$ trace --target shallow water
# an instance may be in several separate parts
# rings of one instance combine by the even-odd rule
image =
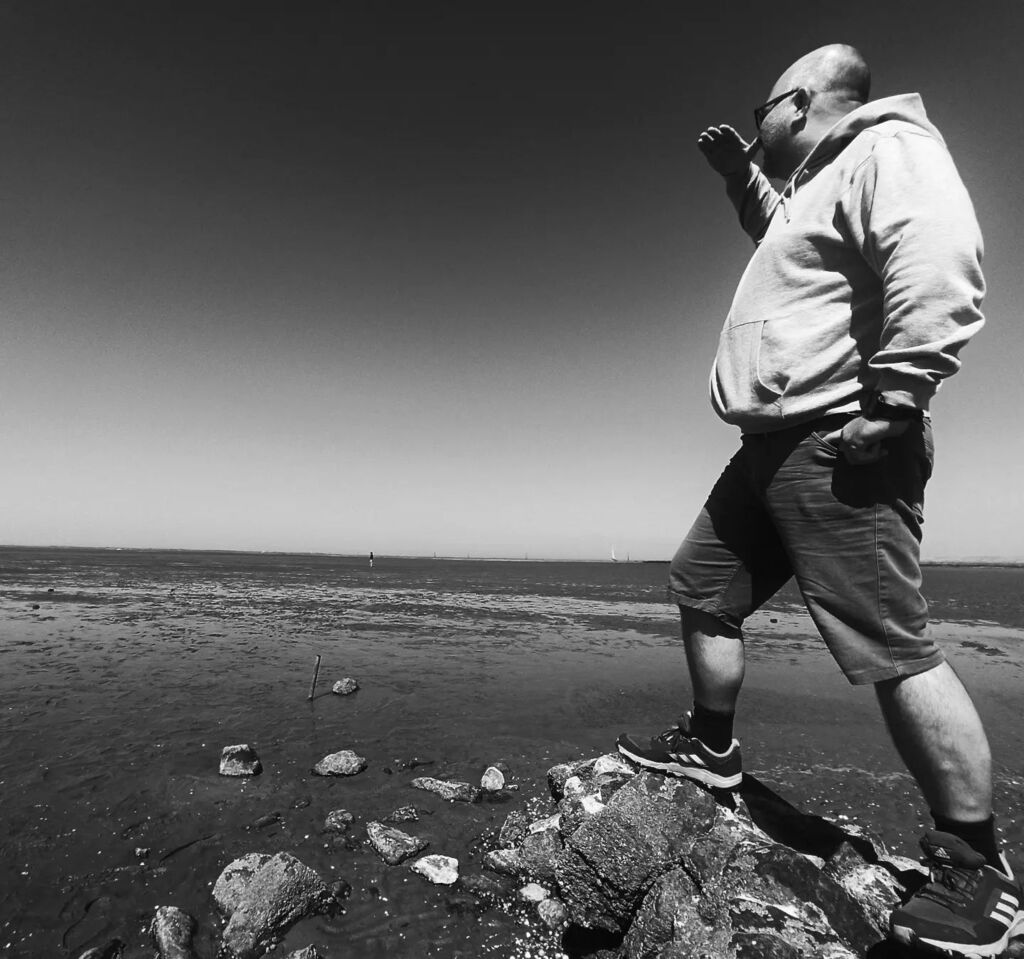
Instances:
[[[453,854],[467,871],[479,871],[478,845],[513,808],[545,793],[545,772],[553,763],[608,752],[621,728],[657,731],[689,703],[674,610],[663,602],[663,564],[503,563],[379,559],[371,571],[363,559],[208,553],[0,549],[0,704],[0,782],[7,805],[0,840],[0,946],[8,955],[73,956],[116,935],[129,944],[129,956],[149,955],[144,930],[156,905],[179,905],[198,919],[200,955],[214,956],[219,925],[209,891],[224,865],[245,852],[288,850],[326,877],[347,879],[354,889],[343,916],[300,923],[284,943],[290,949],[316,942],[326,956],[517,956],[553,948],[540,931],[510,914],[466,915],[449,910],[451,891],[434,887],[402,867],[388,867],[362,842],[336,844],[321,828],[328,811],[344,806],[356,815],[353,839],[361,841],[366,823],[412,802],[422,817],[407,829],[430,840],[429,852]],[[749,664],[739,729],[749,770],[808,812],[856,818],[908,856],[924,809],[884,734],[870,691],[848,687],[828,658],[793,592],[783,592],[747,625]],[[1019,601],[1024,569],[930,569],[924,583],[936,618],[935,633],[977,695],[997,756],[997,792],[1011,858],[1022,852],[1020,685],[1024,654],[1024,618]],[[451,805],[408,785],[417,774],[477,781],[486,764],[506,761],[521,789],[507,804]],[[220,749],[242,741],[258,748],[264,775],[243,782],[218,776]],[[368,771],[349,779],[321,779],[308,770],[323,754],[352,747],[370,761]],[[363,687],[352,697],[333,696],[329,687],[343,676],[355,676]],[[315,655],[323,655],[317,697],[306,701]],[[282,822],[259,830],[252,823],[276,811]]]

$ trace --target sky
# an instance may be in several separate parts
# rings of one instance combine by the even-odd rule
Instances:
[[[753,137],[752,114],[788,63],[825,42],[853,43],[872,65],[874,97],[917,91],[946,140],[974,202],[986,241],[987,326],[963,352],[964,366],[933,401],[937,467],[926,498],[925,559],[1024,559],[1023,282],[1020,245],[1024,4],[1005,2],[699,4],[694,2],[574,3],[116,0],[0,2],[0,543],[476,556],[668,559],[740,438],[710,410],[707,377],[731,295],[752,248],[694,141],[704,126],[726,121]]]

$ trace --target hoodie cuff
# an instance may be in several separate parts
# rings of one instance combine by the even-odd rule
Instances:
[[[906,378],[887,377],[883,376],[875,390],[886,403],[897,406],[904,406],[925,411],[929,409],[930,401],[936,390],[932,384],[914,380],[908,383]]]

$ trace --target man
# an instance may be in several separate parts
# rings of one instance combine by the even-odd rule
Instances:
[[[675,727],[647,742],[623,734],[617,748],[636,763],[716,787],[733,788],[741,782],[741,757],[732,722],[744,672],[742,621],[794,575],[813,621],[850,683],[873,684],[894,743],[930,805],[935,826],[921,841],[933,880],[892,915],[892,937],[972,956],[997,955],[1024,925],[1021,893],[996,842],[991,803],[991,760],[986,736],[970,697],[928,634],[919,563],[923,493],[933,463],[929,403],[941,380],[958,371],[960,349],[982,325],[981,240],[971,203],[941,138],[915,93],[868,102],[870,78],[864,59],[850,46],[830,45],[806,54],[784,73],[755,115],[760,140],[748,145],[731,126],[710,127],[697,144],[719,175],[756,249],[740,281],[720,342],[709,386],[715,411],[742,431],[742,446],[722,474],[671,564],[669,593],[678,605],[695,704]],[[764,154],[763,173],[751,161],[759,145]],[[765,177],[786,181],[778,194]]]

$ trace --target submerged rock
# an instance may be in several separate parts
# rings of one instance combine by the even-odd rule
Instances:
[[[170,906],[161,906],[156,908],[150,928],[150,934],[157,949],[158,959],[196,959],[192,946],[192,941],[196,926],[194,919],[178,907]]]
[[[330,812],[325,820],[324,828],[328,831],[342,833],[347,832],[354,821],[354,814],[345,809],[338,809]]]
[[[358,682],[353,678],[347,677],[335,683],[332,687],[332,693],[339,695],[350,695],[355,692],[360,688]]]
[[[462,802],[475,803],[480,799],[480,790],[471,784],[466,782],[442,780],[430,777],[419,777],[411,780],[411,785],[416,788],[434,793],[451,802]]]
[[[390,815],[386,817],[386,821],[395,823],[400,822],[411,822],[419,820],[419,814],[415,807],[411,805],[405,805],[393,811]]]
[[[386,863],[390,865],[396,865],[423,850],[429,844],[426,840],[410,835],[392,827],[387,826],[380,822],[369,822],[367,826],[367,832],[370,843]]]
[[[411,870],[423,876],[435,884],[452,885],[459,879],[459,864],[457,859],[442,855],[431,855],[421,858],[410,865]]]
[[[235,860],[224,869],[216,881],[212,894],[216,905],[225,916],[230,918],[247,891],[255,874],[272,856],[261,853],[249,853]]]
[[[254,748],[247,744],[239,744],[223,747],[221,757],[219,771],[220,775],[235,777],[258,775],[262,770],[262,764]]]
[[[367,761],[364,757],[357,755],[353,750],[342,750],[326,756],[312,768],[312,772],[317,775],[324,776],[350,776],[358,774],[367,768]]]
[[[116,938],[111,940],[103,946],[90,948],[80,955],[78,959],[122,959],[125,948],[125,943],[121,940]]]
[[[318,874],[288,853],[278,853],[261,866],[252,877],[222,934],[221,956],[225,959],[255,959],[273,942],[279,940],[294,923],[308,915],[330,913],[336,910],[338,903],[331,891]]]

